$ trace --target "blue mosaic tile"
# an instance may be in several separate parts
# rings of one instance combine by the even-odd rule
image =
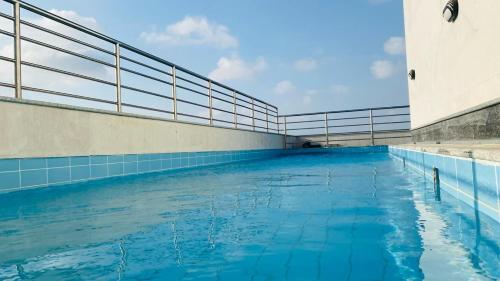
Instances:
[[[497,196],[495,172],[495,166],[484,165],[478,162],[475,169],[476,173],[476,177],[478,196],[479,200],[480,200],[489,206],[493,208],[497,208]]]
[[[139,162],[138,163],[138,173],[142,173],[149,172],[150,170],[150,161],[141,161]]]
[[[124,156],[122,155],[111,155],[113,156],[108,156],[108,162],[109,164],[116,163],[123,163],[124,159]]]
[[[150,155],[150,160],[161,160],[162,158],[162,154],[154,154]]]
[[[54,168],[48,169],[48,183],[51,184],[62,183],[69,182],[71,181],[70,172],[70,168],[68,167],[64,167],[62,168]]]
[[[181,160],[179,158],[176,158],[172,159],[172,168],[175,169],[180,168],[181,166]]]
[[[11,171],[18,171],[19,169],[19,159],[2,159],[4,160],[0,160],[0,172]]]
[[[20,173],[16,171],[17,172],[4,172],[0,173],[0,191],[9,189],[18,188],[20,187]]]
[[[152,160],[150,163],[150,167],[151,171],[157,171],[162,169],[162,160]]]
[[[77,181],[86,180],[90,178],[90,166],[86,165],[87,166],[83,165],[84,166],[72,166],[71,169],[71,180],[73,181]]]
[[[31,170],[21,171],[21,187],[27,187],[43,185],[47,184],[47,169],[40,169],[36,170]]]
[[[75,157],[70,157],[70,160],[71,166],[78,166],[85,165],[89,165],[89,157],[87,156],[77,156]]]
[[[114,164],[108,164],[109,177],[110,176],[114,176],[123,175],[124,171],[124,164],[122,163],[116,163]]]
[[[138,157],[138,161],[146,161],[150,160],[150,155],[148,154],[139,154]]]
[[[138,160],[138,155],[134,154],[130,154],[128,155],[124,155],[124,162],[137,162]]]
[[[108,175],[108,168],[107,164],[103,164],[99,165],[91,165],[90,168],[90,177],[93,178],[100,178],[107,177]]]
[[[127,162],[125,163],[124,164],[124,174],[137,174],[138,172],[138,163],[136,162]]]
[[[21,170],[35,169],[39,169],[46,168],[47,162],[46,158],[29,158],[25,159],[21,159],[20,162],[20,166]]]
[[[90,164],[94,165],[99,164],[107,164],[107,161],[108,157],[103,155],[100,155],[96,156],[91,156],[90,159]]]
[[[275,156],[283,152],[281,150],[268,150],[264,151],[219,151],[185,152],[142,154],[116,155],[104,155],[61,157],[17,159],[0,159],[0,191],[4,190],[9,191],[20,187],[37,186],[44,186],[50,184],[56,184],[128,174],[133,174],[191,167],[197,167],[216,164]],[[20,165],[23,173],[19,173]]]
[[[481,213],[500,221],[500,209],[498,187],[500,184],[498,177],[498,168],[492,164],[488,164],[469,159],[440,155],[435,155],[427,153],[423,153],[423,158],[419,164],[418,156],[419,152],[390,148],[390,153],[398,157],[406,159],[418,168],[423,166],[427,177],[433,176],[429,172],[434,167],[438,168],[440,172],[441,185],[443,189],[449,192],[449,194],[455,197],[460,201],[472,207],[477,207]]]
[[[52,158],[47,158],[47,167],[50,168],[66,167],[70,166],[70,162],[69,157],[56,157]]]

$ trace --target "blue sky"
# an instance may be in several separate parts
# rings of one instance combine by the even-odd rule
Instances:
[[[77,17],[93,18],[96,28],[104,33],[207,76],[278,106],[282,113],[317,111],[373,106],[400,105],[408,103],[406,71],[403,38],[404,34],[402,1],[391,0],[267,1],[236,1],[224,0],[212,1],[152,0],[139,2],[127,0],[81,0],[40,0],[29,2],[46,9],[73,11]]]

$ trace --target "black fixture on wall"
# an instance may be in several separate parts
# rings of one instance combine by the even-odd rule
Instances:
[[[416,73],[414,69],[411,69],[408,74],[408,76],[410,79],[411,80],[415,80],[416,76]]]
[[[448,22],[453,22],[457,19],[459,12],[459,4],[458,0],[452,0],[448,1],[443,10],[442,15],[443,13],[443,18]]]

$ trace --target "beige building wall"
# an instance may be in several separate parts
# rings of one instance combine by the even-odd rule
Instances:
[[[479,107],[500,98],[500,0],[459,0],[459,15],[454,23],[447,23],[442,16],[442,12],[448,0],[404,0],[404,6],[407,58],[408,70],[415,69],[416,73],[416,80],[409,82],[409,88],[412,128],[415,129],[435,122],[458,113],[465,112],[474,107]]]
[[[281,135],[216,127],[148,118],[137,116],[59,106],[24,101],[0,100],[0,158],[38,157],[92,155],[128,154],[213,151],[268,149],[281,149],[284,145],[284,139]]]

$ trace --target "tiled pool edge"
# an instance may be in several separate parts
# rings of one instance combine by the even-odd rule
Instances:
[[[339,147],[317,148],[297,148],[284,150],[282,154],[288,155],[292,154],[315,153],[385,153],[389,152],[388,146],[384,145],[377,145],[375,146],[369,146],[347,147]]]
[[[500,222],[500,163],[438,154],[389,146],[389,154],[399,160],[405,159],[406,164],[411,168],[424,175],[428,179],[433,180],[432,168],[435,167],[439,169],[441,188],[451,195],[499,222]]]
[[[191,168],[275,157],[282,153],[282,149],[263,149],[257,150],[218,151],[206,152],[187,152],[144,154],[103,155],[57,157],[0,159],[0,194],[29,189],[40,188],[108,178]]]

